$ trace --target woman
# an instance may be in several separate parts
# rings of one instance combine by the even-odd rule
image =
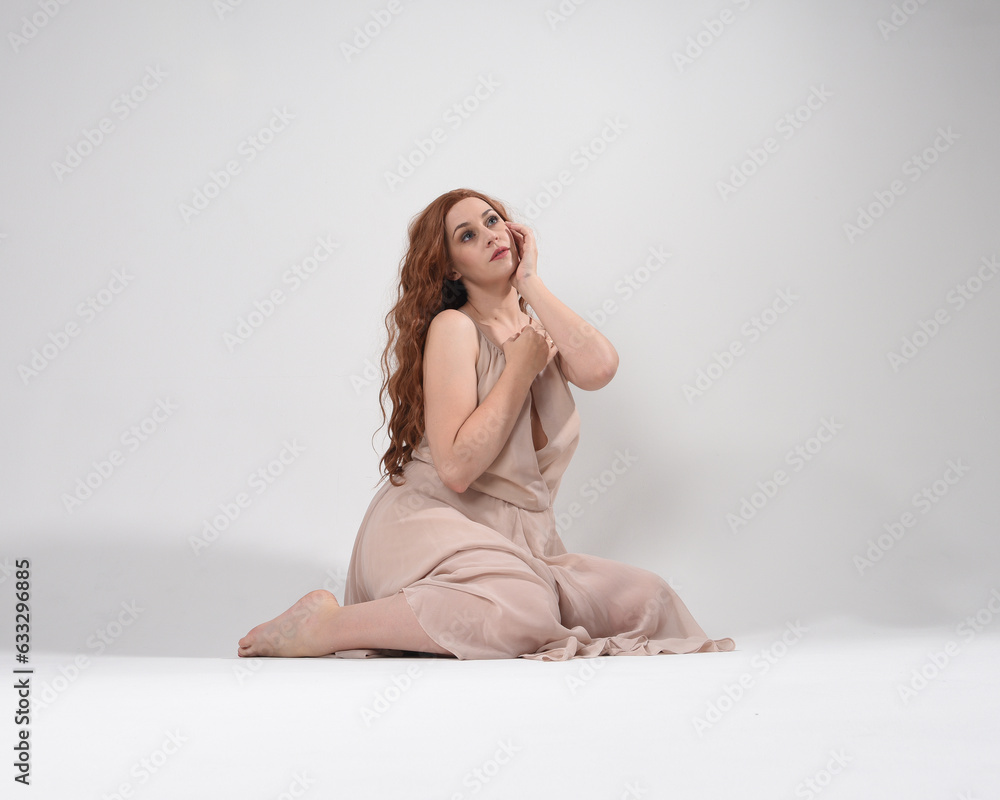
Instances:
[[[476,191],[459,188],[436,199],[411,222],[396,303],[385,319],[389,337],[382,361],[385,376],[379,400],[388,392],[393,406],[389,426],[390,445],[382,460],[387,481],[373,498],[358,531],[349,567],[343,608],[328,590],[312,591],[278,617],[253,629],[239,643],[239,656],[365,656],[425,654],[469,659],[522,658],[555,660],[604,655],[644,655],[735,649],[732,639],[710,640],[669,585],[652,572],[594,556],[568,553],[556,530],[552,503],[579,438],[579,420],[568,383],[591,392],[607,384],[616,372],[619,357],[608,340],[554,296],[537,274],[537,246],[531,229],[511,221],[502,204]]]

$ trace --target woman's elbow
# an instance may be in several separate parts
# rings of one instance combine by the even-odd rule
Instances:
[[[585,379],[581,379],[576,385],[580,388],[587,391],[595,391],[604,387],[612,380],[617,370],[617,363],[613,367],[601,371],[589,376]]]
[[[602,388],[612,381],[617,371],[619,360],[616,352],[612,358],[605,366],[596,377],[594,383],[594,390]]]
[[[456,465],[452,462],[445,462],[442,466],[438,467],[437,471],[440,478],[445,487],[459,494],[464,493],[471,483]]]
[[[445,481],[442,479],[446,487],[452,491],[459,494],[464,493],[469,486],[468,482]]]

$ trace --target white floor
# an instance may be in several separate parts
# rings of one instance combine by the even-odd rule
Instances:
[[[1000,798],[1000,637],[983,633],[965,640],[953,630],[883,631],[848,634],[836,628],[797,630],[792,623],[783,631],[735,637],[739,650],[729,653],[587,659],[555,664],[522,660],[467,662],[435,658],[347,660],[330,658],[295,660],[99,656],[74,667],[72,654],[33,654],[30,789],[3,797],[68,798],[443,798],[813,798]],[[14,728],[8,723],[5,753],[14,742]],[[17,706],[16,692],[9,690],[7,707]]]

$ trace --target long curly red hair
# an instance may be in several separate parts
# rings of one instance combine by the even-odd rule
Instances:
[[[453,205],[465,198],[476,197],[488,203],[505,222],[509,219],[508,212],[500,202],[475,190],[462,188],[450,191],[438,197],[412,219],[408,227],[409,246],[400,263],[396,302],[385,318],[387,341],[381,360],[383,380],[379,395],[383,426],[386,420],[385,396],[391,401],[392,409],[387,431],[391,442],[381,461],[380,483],[387,477],[396,486],[404,484],[403,469],[424,436],[423,353],[430,321],[445,308],[459,308],[467,301],[467,294],[461,281],[452,281],[445,277],[452,265],[448,249],[444,218]],[[525,299],[519,296],[519,308],[527,314]]]

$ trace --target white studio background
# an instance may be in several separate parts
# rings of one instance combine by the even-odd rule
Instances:
[[[981,0],[718,2],[277,2],[42,3],[16,0],[2,10],[2,204],[0,208],[3,579],[17,558],[32,558],[35,648],[78,652],[126,606],[142,610],[112,647],[117,654],[233,656],[239,636],[316,587],[341,592],[354,536],[373,494],[384,444],[376,373],[409,219],[441,192],[467,186],[494,195],[538,234],[540,273],[553,292],[608,336],[621,356],[617,376],[600,392],[575,391],[583,435],[556,502],[566,547],[652,568],[672,582],[711,637],[827,621],[850,635],[885,626],[954,626],[999,588],[997,367],[1000,3]],[[203,529],[228,508],[233,516],[209,542]],[[273,462],[279,475],[250,479]]]

